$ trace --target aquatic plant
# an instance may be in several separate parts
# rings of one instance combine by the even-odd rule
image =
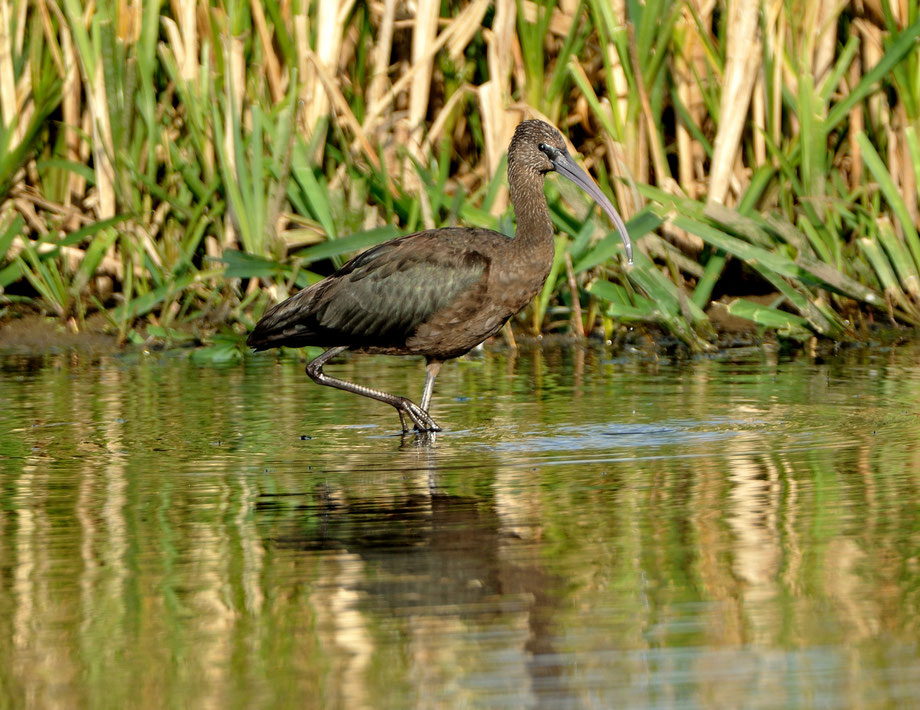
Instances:
[[[713,320],[729,314],[787,338],[855,338],[873,321],[920,324],[920,141],[920,9],[909,3],[717,2],[658,0],[620,5],[594,0],[418,2],[414,5],[307,0],[291,3],[115,2],[87,10],[75,0],[39,4],[11,1],[0,43],[0,308],[31,303],[79,329],[87,312],[101,309],[121,337],[140,340],[193,323],[201,335],[228,323],[242,334],[269,303],[322,276],[353,253],[401,232],[461,223],[511,231],[502,160],[510,133],[523,116],[544,117],[562,128],[595,176],[628,216],[640,253],[629,271],[616,259],[615,236],[578,195],[557,184],[547,188],[559,237],[557,259],[544,291],[514,324],[527,332],[613,333],[625,327],[660,327],[699,352],[717,340]]]

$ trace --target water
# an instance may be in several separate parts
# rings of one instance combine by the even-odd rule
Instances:
[[[182,353],[0,355],[0,707],[71,708],[894,708],[918,705],[920,684],[920,347],[863,349],[822,361],[754,352],[677,364],[611,357],[601,349],[545,349],[512,355],[492,352],[444,367],[434,396],[434,416],[447,429],[428,445],[398,435],[398,418],[392,408],[309,383],[298,363],[263,357],[225,368],[198,368]],[[355,357],[329,371],[417,397],[423,380],[421,363],[393,358]]]

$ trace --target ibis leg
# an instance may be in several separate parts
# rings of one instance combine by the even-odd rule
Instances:
[[[427,413],[429,410],[435,379],[441,367],[442,363],[435,361],[428,363],[426,367],[426,379],[420,404],[421,409]]]
[[[347,349],[344,345],[329,349],[307,364],[306,372],[311,379],[318,384],[329,386],[387,403],[396,408],[400,416],[403,432],[408,431],[405,419],[406,415],[419,431],[440,431],[440,428],[425,411],[409,399],[329,376],[324,373],[322,369],[326,362]]]

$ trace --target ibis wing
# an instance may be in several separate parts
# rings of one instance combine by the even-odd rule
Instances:
[[[321,329],[342,335],[358,344],[394,345],[403,343],[419,325],[466,294],[481,280],[486,270],[486,259],[476,252],[448,250],[436,252],[430,249],[413,249],[395,242],[359,256],[337,274],[335,283],[330,285],[323,307],[317,311],[317,322]]]
[[[478,251],[451,238],[450,229],[412,235],[374,247],[354,258],[327,279],[304,290],[269,310],[249,336],[247,343],[258,350],[283,345],[293,347],[316,345],[327,347],[335,345],[397,347],[405,343],[418,326],[442,309],[468,294],[483,278],[488,268],[488,259]]]

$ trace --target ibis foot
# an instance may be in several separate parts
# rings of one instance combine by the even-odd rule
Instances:
[[[404,417],[404,413],[413,422],[415,431],[424,432],[434,432],[443,431],[440,427],[427,412],[410,400],[406,398],[401,398],[398,405],[394,404],[400,415],[404,433],[408,431]]]

